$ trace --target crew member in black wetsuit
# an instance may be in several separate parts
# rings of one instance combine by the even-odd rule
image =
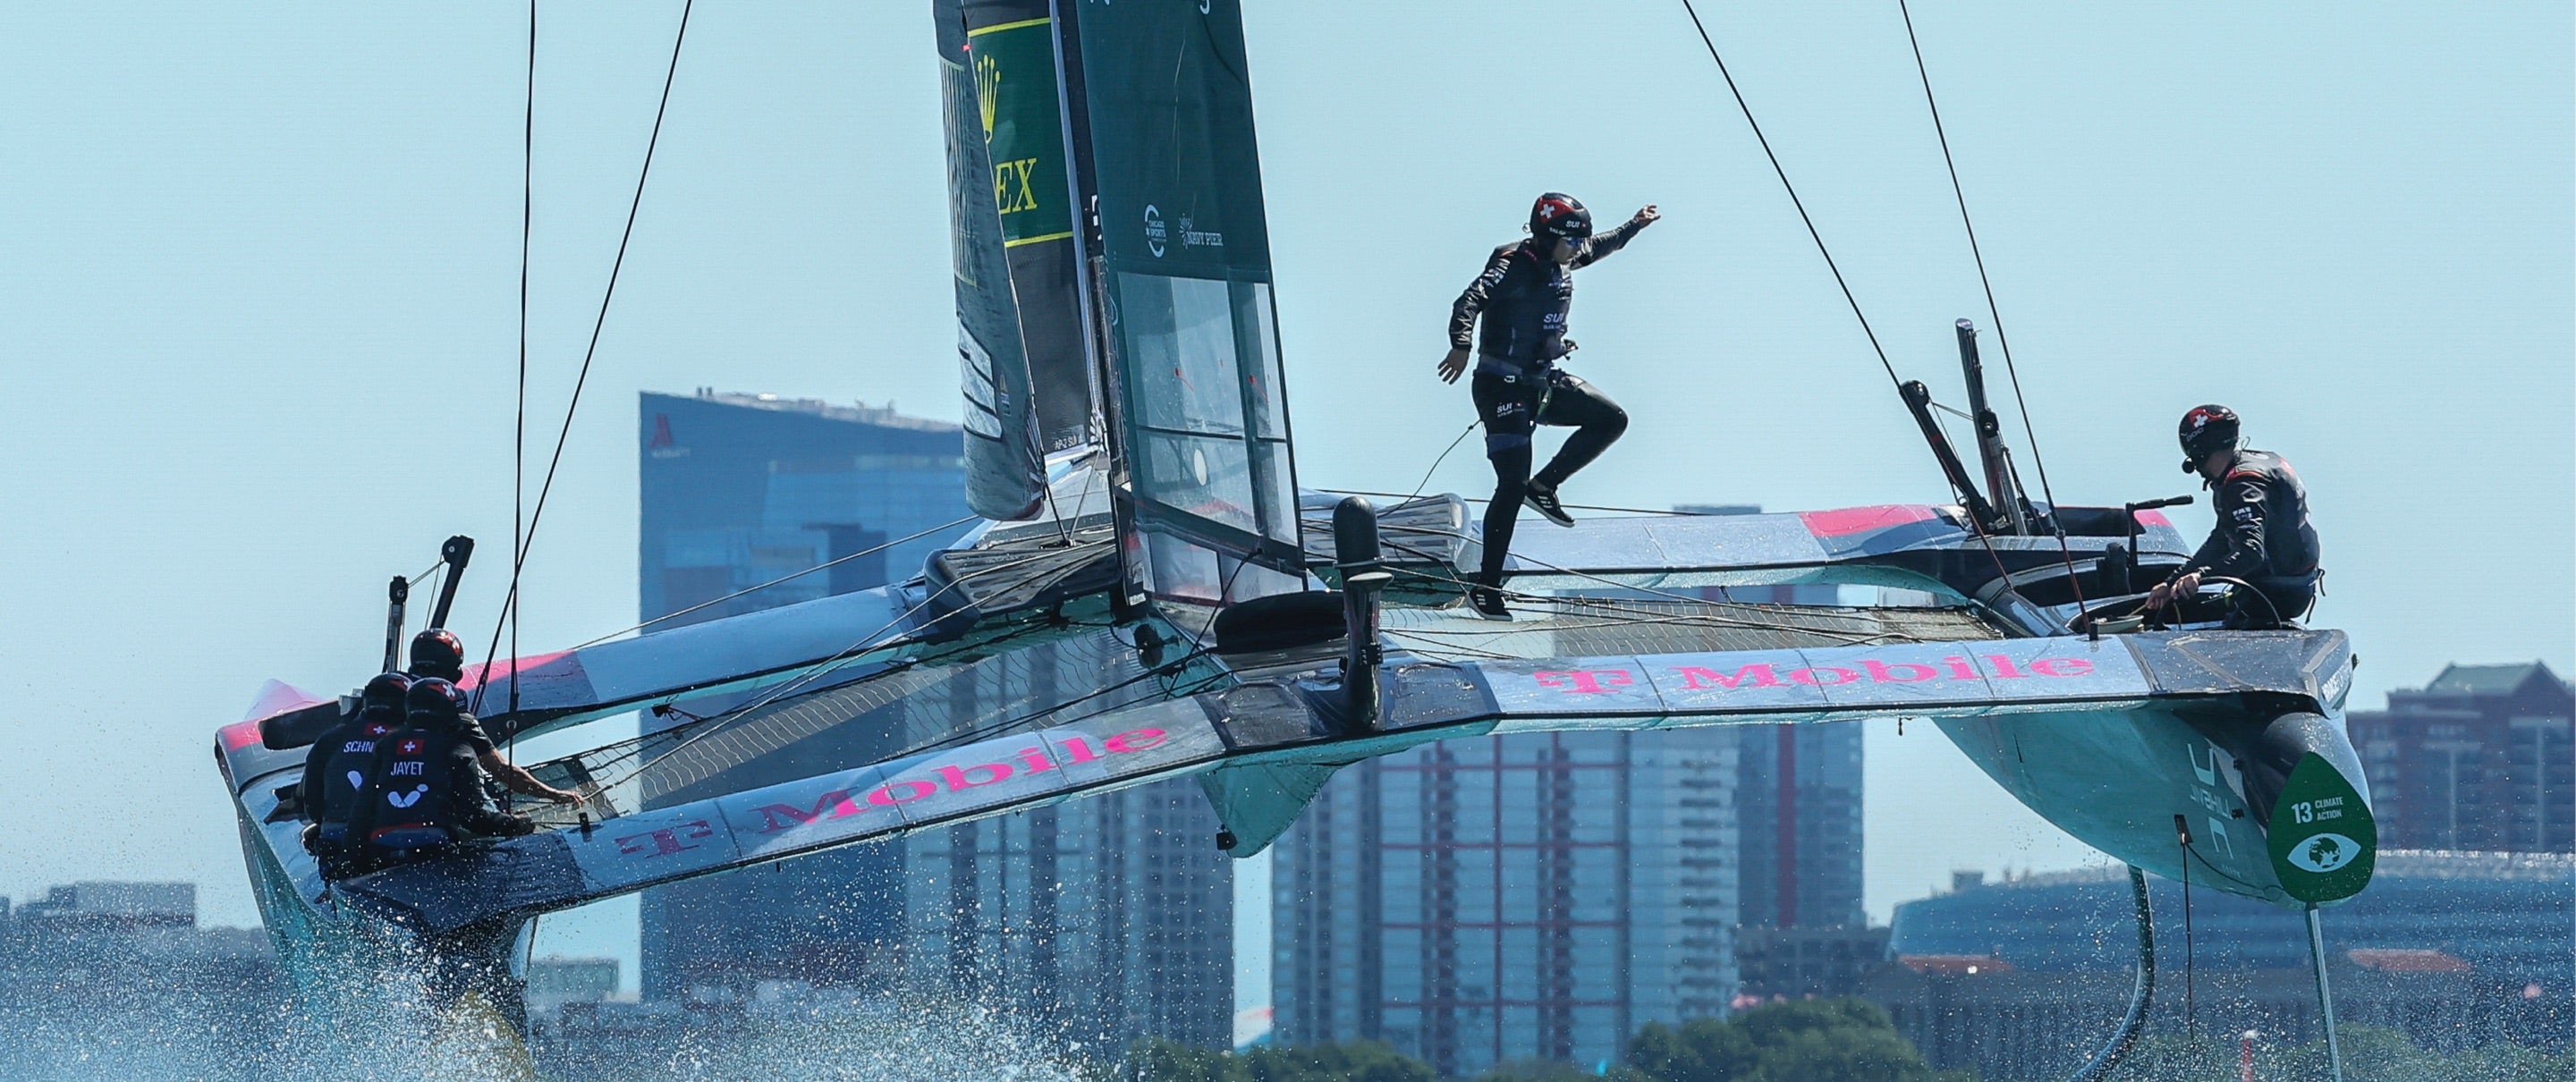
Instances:
[[[2309,518],[2304,487],[2289,463],[2277,454],[2239,447],[2239,416],[2225,406],[2212,404],[2190,409],[2178,426],[2185,472],[2198,472],[2216,493],[2217,522],[2210,536],[2176,574],[2150,592],[2145,607],[2159,610],[2178,597],[2192,597],[2206,578],[2223,577],[2242,581],[2252,588],[2234,590],[2226,625],[2238,628],[2280,627],[2306,614],[2314,602],[2321,577],[2319,537]]]
[[[475,752],[461,737],[461,719],[465,717],[466,697],[444,678],[421,678],[406,691],[406,725],[378,739],[374,763],[350,826],[353,833],[363,832],[368,862],[381,865],[414,861],[451,852],[456,843],[476,836],[524,836],[535,829],[527,817],[494,810],[484,791]]]
[[[406,694],[412,678],[402,673],[385,673],[371,679],[361,690],[361,710],[322,735],[309,750],[298,798],[308,825],[304,834],[305,847],[317,858],[323,879],[335,880],[364,872],[363,838],[352,836],[348,828],[367,778],[373,770],[377,740],[405,726]]]
[[[1471,391],[1486,433],[1486,451],[1497,475],[1497,488],[1484,519],[1482,568],[1469,596],[1476,611],[1491,619],[1510,620],[1500,594],[1502,571],[1518,512],[1524,503],[1558,525],[1573,525],[1557,494],[1562,483],[1601,454],[1623,433],[1629,420],[1621,408],[1591,385],[1557,368],[1555,362],[1577,347],[1566,335],[1573,285],[1570,273],[1616,251],[1661,215],[1651,204],[1615,229],[1594,236],[1590,212],[1570,196],[1550,191],[1538,198],[1531,213],[1528,240],[1495,248],[1484,269],[1455,302],[1449,328],[1452,347],[1437,369],[1444,382],[1455,382],[1467,369],[1471,345],[1476,352]],[[1577,427],[1548,465],[1532,475],[1534,425]]]
[[[557,803],[577,803],[579,794],[549,786],[504,758],[473,714],[461,711],[458,739],[471,748],[482,770],[513,793],[535,796]],[[433,628],[416,634],[411,642],[409,674],[416,678],[435,678],[455,684],[463,679],[463,648],[457,636],[447,630]]]

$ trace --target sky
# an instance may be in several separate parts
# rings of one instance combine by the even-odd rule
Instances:
[[[0,6],[0,720],[0,895],[92,878],[195,880],[208,924],[257,921],[209,741],[271,677],[328,694],[373,671],[385,578],[427,567],[451,532],[483,541],[453,621],[480,647],[497,611],[511,529],[527,9],[509,4],[240,3]],[[2252,444],[2288,455],[2306,480],[2330,575],[2317,622],[2349,630],[2360,655],[2357,707],[2460,662],[2540,661],[2576,673],[2576,391],[2576,114],[2567,4],[1919,4],[1914,15],[2040,446],[2034,456],[2065,503],[2108,504],[2196,491],[2175,468],[2174,419],[2203,400],[2236,407]],[[1448,305],[1543,189],[1574,192],[1607,221],[1654,202],[1665,221],[1581,277],[1573,368],[1630,410],[1629,436],[1565,489],[1568,501],[1640,507],[1724,501],[1784,510],[1946,499],[1938,472],[1677,1],[1248,2],[1247,27],[1298,470],[1306,486],[1410,491],[1473,415],[1464,389],[1435,381]],[[632,241],[527,569],[522,640],[534,652],[635,622],[636,393],[716,386],[959,416],[938,88],[926,3],[710,3],[696,10]],[[1701,4],[1710,30],[1899,373],[1959,402],[1952,319],[1991,325],[1895,3]],[[539,38],[528,360],[530,499],[588,345],[660,91],[679,4],[544,0]],[[1867,905],[1876,919],[1962,870],[2046,869],[2104,859],[2017,807],[1927,726],[1868,734]],[[540,951],[631,953],[631,902],[549,922]],[[1470,446],[1439,464],[1430,486],[1476,495],[1491,479]],[[2187,533],[2207,529],[2206,501],[2175,515]]]

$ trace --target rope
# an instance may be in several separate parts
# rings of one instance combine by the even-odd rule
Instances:
[[[728,720],[727,714],[697,715],[670,702],[651,708],[657,716],[677,715],[684,720],[653,733],[567,756],[562,761],[577,761],[623,747],[612,756],[584,764],[596,777],[609,768],[644,755],[657,739],[678,737],[706,724]],[[987,648],[994,643],[1005,642],[1027,632],[1023,630],[1009,633],[994,639],[955,647],[947,651],[896,660],[886,670],[852,682],[852,686],[905,672],[962,653]],[[644,763],[637,771],[595,784],[595,788],[604,789],[623,784],[642,768],[649,768],[653,763]]]
[[[797,676],[767,691],[754,701],[716,716],[714,725],[687,738],[664,754],[673,754],[709,735],[723,730],[725,723],[745,716],[821,678],[862,653],[882,636],[950,591],[956,589],[977,576],[967,576],[929,593],[920,601],[856,640],[848,647],[808,667]],[[985,569],[980,576],[1050,558],[1054,553],[1047,552]],[[1048,573],[1041,571],[1038,576],[1027,576],[1012,585],[1022,585]]]
[[[2048,520],[2059,544],[2079,613],[2085,606],[2080,581],[2045,468],[2044,461],[2018,377],[1990,280],[1973,228],[1973,224],[1929,80],[1928,72],[1905,0],[1898,0],[1931,116],[1992,321],[2036,467],[2051,513]]]
[[[533,511],[528,517],[523,536],[514,536],[514,556],[509,587],[504,599],[501,619],[507,620],[516,612],[525,560],[542,519],[593,362],[629,246],[667,110],[694,0],[686,0],[677,29],[659,104],[621,238],[576,381]],[[485,664],[486,680],[478,686],[475,706],[479,709],[482,688],[488,685],[490,666],[498,648],[501,626],[497,621]],[[514,663],[512,686],[514,701],[518,690]]]
[[[1418,483],[1412,494],[1404,498],[1405,503],[1417,499],[1439,467],[1445,460],[1482,422],[1480,418],[1471,422],[1435,460]]]

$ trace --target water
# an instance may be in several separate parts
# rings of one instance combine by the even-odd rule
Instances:
[[[31,1082],[135,1082],[299,1078],[349,1079],[358,1082],[503,1082],[608,1079],[636,1082],[693,1082],[778,1077],[820,1082],[947,1078],[1024,1082],[1073,1082],[1101,1077],[1105,1068],[1080,1045],[1044,1037],[994,1004],[813,995],[788,997],[639,1034],[567,1033],[561,1019],[540,1021],[533,1050],[475,995],[443,1010],[428,1010],[418,992],[386,984],[374,1018],[329,1017],[285,1008],[235,1012],[231,1017],[144,1011],[52,1017],[0,1016],[0,1029],[12,1038],[0,1053],[0,1077]]]

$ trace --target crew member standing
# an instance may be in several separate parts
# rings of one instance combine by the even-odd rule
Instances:
[[[2322,575],[2319,538],[2310,520],[2303,484],[2288,462],[2272,452],[2239,448],[2240,418],[2226,406],[2211,404],[2192,408],[2181,421],[2178,434],[2184,455],[2182,470],[2199,473],[2216,493],[2217,522],[2210,536],[2176,574],[2150,591],[2146,608],[2161,609],[2176,597],[2192,597],[2206,578],[2238,579],[2252,588],[2234,590],[2226,625],[2238,628],[2280,627],[2306,614],[2313,604]]]
[[[1570,273],[1616,251],[1661,215],[1649,204],[1619,227],[1595,236],[1590,213],[1573,197],[1551,191],[1539,197],[1530,215],[1528,240],[1495,248],[1484,269],[1455,302],[1449,328],[1452,347],[1437,369],[1443,381],[1453,383],[1467,371],[1471,345],[1476,358],[1471,390],[1486,436],[1487,454],[1497,475],[1497,487],[1484,519],[1482,567],[1469,595],[1476,612],[1491,619],[1511,620],[1500,593],[1503,568],[1519,509],[1524,503],[1557,525],[1573,525],[1558,496],[1560,485],[1617,441],[1629,423],[1625,411],[1597,389],[1557,367],[1556,362],[1577,347],[1565,334],[1573,289]],[[1533,476],[1532,431],[1537,424],[1577,428],[1547,465]]]

